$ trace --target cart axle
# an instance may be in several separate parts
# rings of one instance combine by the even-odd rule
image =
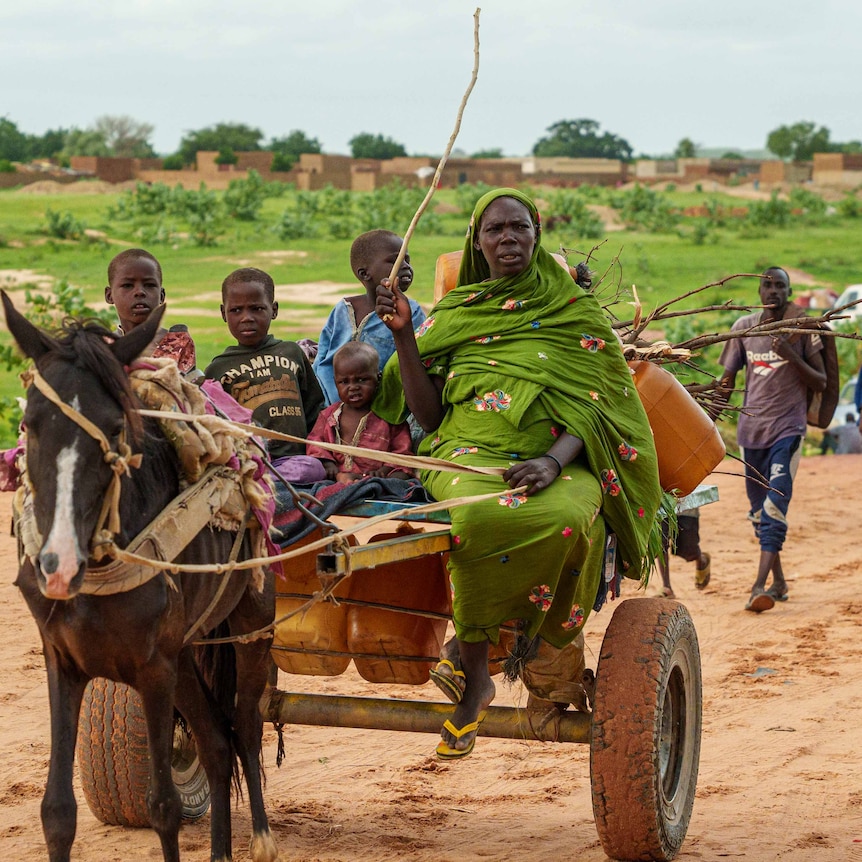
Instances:
[[[261,710],[264,720],[282,724],[289,724],[416,732],[439,733],[443,723],[452,713],[452,704],[331,695],[296,694],[272,688],[265,693],[261,703]],[[539,722],[534,719],[535,731],[526,709],[491,706],[478,734],[486,737],[579,743],[589,743],[591,716],[585,712],[569,711],[561,714],[559,721],[548,722],[543,731],[538,729]]]

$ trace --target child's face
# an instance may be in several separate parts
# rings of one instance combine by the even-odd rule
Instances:
[[[339,400],[350,407],[358,410],[369,409],[373,400],[378,385],[378,370],[376,364],[370,363],[366,357],[361,356],[339,357],[334,363],[334,378]]]
[[[401,239],[397,237],[383,237],[377,247],[366,262],[364,267],[359,270],[360,278],[373,289],[385,279],[389,278],[393,266],[401,249]],[[402,292],[408,290],[413,280],[413,272],[410,262],[410,257],[407,253],[399,270],[399,286]]]
[[[231,334],[239,344],[248,347],[256,347],[266,338],[271,321],[277,317],[278,304],[269,300],[265,287],[262,283],[256,281],[232,283],[228,286],[225,293],[225,300],[221,307],[222,318],[227,324]]]
[[[105,302],[115,305],[122,330],[127,334],[138,325],[146,321],[153,309],[165,302],[165,294],[155,262],[147,258],[128,258],[119,264],[110,283],[105,289]]]

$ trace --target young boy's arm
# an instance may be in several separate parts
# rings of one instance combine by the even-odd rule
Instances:
[[[307,357],[303,353],[304,367],[304,373],[299,381],[301,398],[308,432],[313,428],[321,412],[326,406],[326,401],[323,391]]]
[[[333,355],[335,351],[333,347],[333,340],[335,329],[336,310],[334,308],[330,313],[318,339],[318,351],[312,366],[315,375],[326,399],[327,403],[331,404],[339,401],[334,382],[334,374],[332,366]]]

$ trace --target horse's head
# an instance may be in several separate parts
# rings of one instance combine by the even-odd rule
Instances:
[[[120,339],[95,322],[67,321],[56,338],[37,328],[15,309],[5,292],[1,292],[8,328],[22,352],[34,361],[36,368],[34,385],[29,388],[24,420],[27,434],[26,457],[28,479],[32,490],[36,525],[43,541],[39,554],[33,562],[41,592],[49,599],[67,599],[76,596],[84,577],[91,539],[101,525],[104,501],[116,475],[117,459],[128,452],[123,443],[127,428],[139,429],[139,419],[132,413],[135,403],[124,368],[144,351],[158,331],[164,307],[157,308],[145,322]]]

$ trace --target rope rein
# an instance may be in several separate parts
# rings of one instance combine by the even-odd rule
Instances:
[[[122,475],[131,476],[131,469],[140,467],[142,462],[142,453],[135,454],[126,442],[126,432],[125,425],[120,434],[115,452],[103,431],[79,412],[64,402],[37,369],[33,368],[30,375],[30,382],[69,419],[97,441],[102,451],[104,460],[112,470],[113,475],[103,503],[92,542],[94,547],[102,545],[112,545],[114,536],[120,531],[119,507]],[[104,553],[95,558],[100,560]]]

